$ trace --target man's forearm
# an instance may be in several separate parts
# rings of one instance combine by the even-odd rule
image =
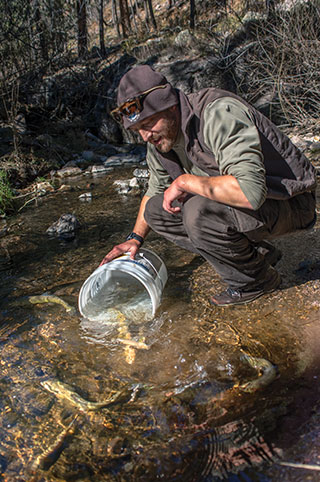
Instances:
[[[235,176],[227,175],[212,177],[204,177],[187,174],[183,174],[177,178],[174,182],[177,183],[177,189],[187,193],[197,194],[208,198],[231,206],[253,209],[251,204],[243,192]]]
[[[141,201],[139,210],[133,230],[135,233],[145,238],[150,230],[150,228],[146,222],[144,218],[145,207],[147,202],[150,198],[149,196],[144,196]]]

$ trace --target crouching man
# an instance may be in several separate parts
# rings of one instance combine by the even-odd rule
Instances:
[[[235,94],[215,88],[207,88],[195,93],[187,95],[172,86],[163,75],[145,64],[133,68],[122,77],[118,91],[118,106],[113,112],[126,128],[138,132],[147,145],[147,161],[150,172],[149,186],[142,200],[134,228],[125,241],[117,245],[106,255],[101,264],[108,262],[125,252],[130,252],[133,259],[151,228],[158,233],[177,245],[200,255],[210,263],[228,286],[226,290],[213,296],[210,301],[215,305],[222,306],[247,303],[278,288],[282,280],[274,267],[281,254],[268,240],[275,237],[310,227],[315,223],[315,199],[316,177],[315,170],[310,162],[272,122]]]

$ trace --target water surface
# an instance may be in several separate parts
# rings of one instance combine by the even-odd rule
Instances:
[[[31,305],[27,297],[47,293],[57,295],[76,308],[80,287],[111,248],[131,231],[141,194],[118,195],[114,189],[112,180],[131,178],[133,169],[123,169],[106,177],[74,179],[71,192],[52,194],[40,199],[37,206],[31,205],[9,221],[9,234],[1,240],[1,296],[0,463],[3,480],[38,481],[70,480],[93,481],[177,480],[186,481],[235,480],[280,480],[302,480],[295,470],[281,467],[278,463],[296,441],[293,433],[285,437],[285,418],[307,424],[318,394],[317,334],[320,250],[317,227],[301,239],[309,251],[296,256],[301,237],[277,241],[285,254],[278,266],[284,275],[283,289],[246,306],[215,309],[208,304],[209,294],[223,287],[217,276],[202,259],[180,249],[151,234],[146,245],[164,259],[169,272],[161,306],[153,320],[142,320],[137,317],[124,324],[115,319],[96,323],[67,312],[58,304]],[[82,226],[73,241],[66,241],[48,237],[45,230],[64,213],[75,213]],[[63,392],[58,396],[45,388],[45,381],[62,382],[85,401],[100,402],[115,399],[115,403],[96,410],[88,410],[72,402]],[[247,355],[270,362],[276,371],[276,378],[267,386],[247,391],[242,388],[263,375],[249,363]],[[119,338],[142,340],[149,349],[137,349],[118,342]],[[92,202],[79,202],[79,194],[92,191]],[[306,406],[303,417],[299,408],[300,400]],[[310,480],[317,480],[313,471],[309,472]]]

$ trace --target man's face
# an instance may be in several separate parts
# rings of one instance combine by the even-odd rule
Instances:
[[[153,144],[160,152],[165,153],[169,152],[171,150],[177,139],[180,127],[180,114],[177,106],[174,106],[166,110],[155,114],[137,123],[131,130],[138,132],[144,141]]]

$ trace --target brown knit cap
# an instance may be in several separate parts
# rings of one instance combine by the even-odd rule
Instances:
[[[157,72],[147,65],[141,65],[133,68],[124,75],[121,80],[118,88],[117,103],[119,106],[128,100],[158,85],[167,85],[165,88],[157,89],[149,93],[143,100],[143,109],[136,119],[132,122],[123,115],[124,128],[129,128],[144,119],[156,113],[178,104],[178,97],[174,88],[167,80],[165,76]]]

